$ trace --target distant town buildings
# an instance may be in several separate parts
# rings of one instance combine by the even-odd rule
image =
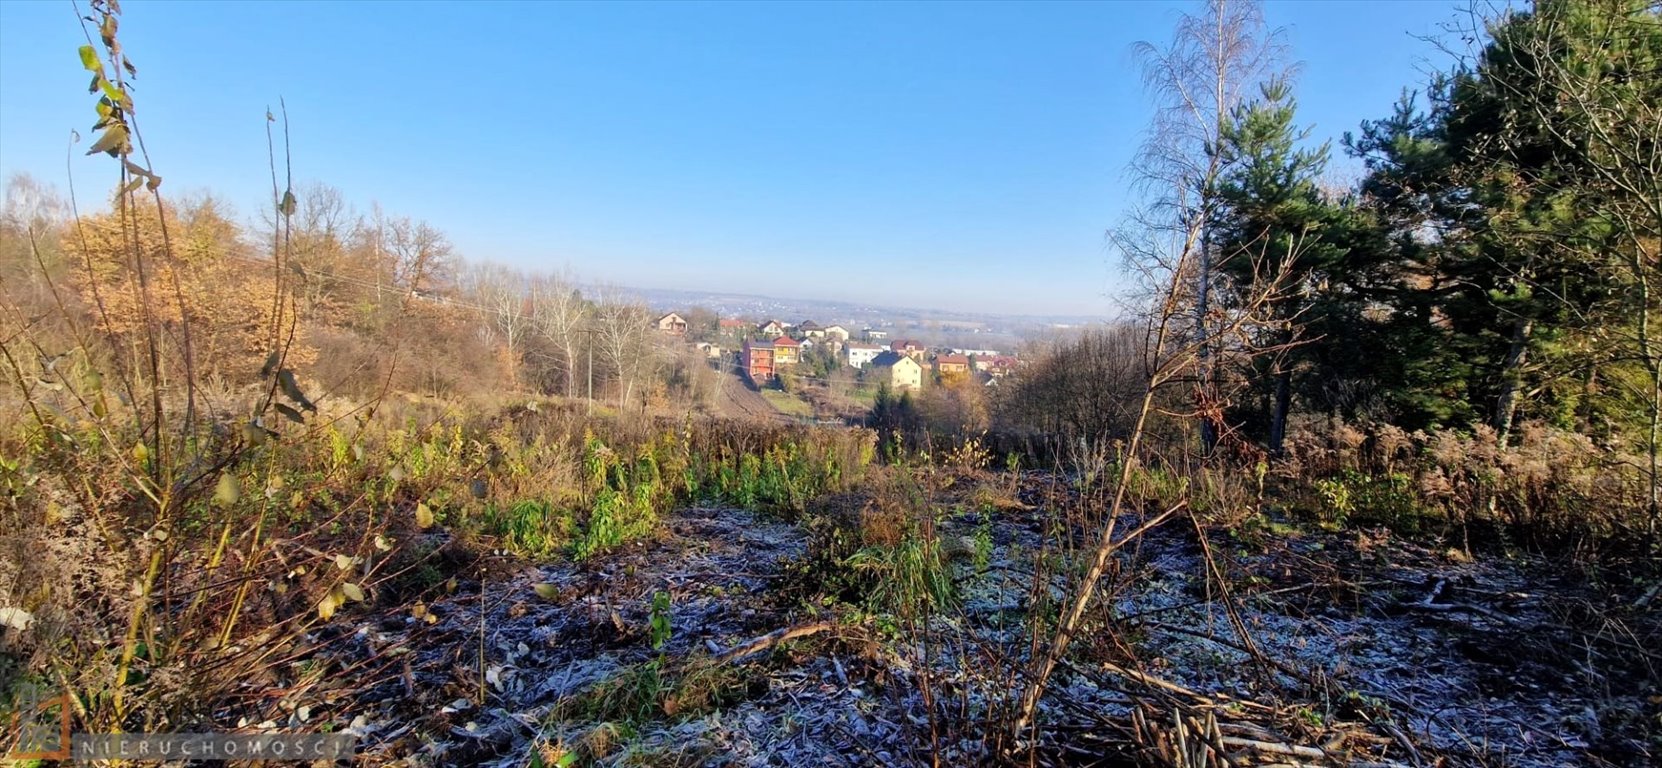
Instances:
[[[936,356],[935,365],[936,372],[943,375],[954,374],[967,374],[970,369],[970,362],[968,356],[957,354],[944,354]]]
[[[861,342],[851,342],[844,345],[848,365],[855,368],[864,368],[886,349],[882,346]]]
[[[783,370],[803,363],[804,352],[824,350],[838,363],[860,370],[862,379],[869,383],[885,383],[895,390],[920,390],[929,371],[942,378],[972,376],[977,383],[989,384],[1015,371],[1020,362],[1014,355],[1003,355],[991,349],[931,348],[916,339],[904,338],[882,343],[871,342],[889,335],[880,329],[864,328],[859,335],[866,340],[852,340],[853,335],[843,325],[821,325],[811,319],[792,325],[773,319],[754,324],[744,319],[728,318],[716,322],[720,337],[740,346],[739,359],[743,371],[758,387],[772,384]],[[652,321],[657,330],[668,336],[700,335],[693,332],[683,315],[671,312]],[[723,347],[714,340],[698,340],[693,346],[714,362],[723,356]]]
[[[757,387],[762,386],[772,381],[777,372],[774,343],[766,340],[749,340],[744,344],[741,362],[746,374]]]
[[[685,335],[688,329],[688,324],[679,314],[672,312],[657,319],[656,324],[657,330],[662,333],[678,336]]]
[[[910,339],[897,339],[889,345],[889,350],[911,357],[918,362],[922,363],[926,351],[926,347],[917,341]]]
[[[910,357],[891,350],[880,353],[871,362],[870,369],[879,383],[887,383],[894,391],[919,390],[922,385],[922,367],[917,361]]]
[[[800,355],[802,347],[802,343],[788,336],[781,336],[773,339],[774,355],[774,361],[777,366],[796,365],[800,360]]]

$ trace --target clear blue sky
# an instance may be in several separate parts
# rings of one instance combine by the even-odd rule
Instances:
[[[584,278],[642,287],[708,289],[1000,312],[1111,314],[1118,271],[1102,240],[1126,204],[1125,168],[1150,112],[1130,49],[1137,40],[1165,41],[1178,10],[1197,6],[1171,3],[871,4],[158,2],[126,0],[121,35],[139,70],[136,94],[140,124],[167,191],[214,190],[250,218],[269,198],[264,113],[282,95],[292,118],[296,176],[337,186],[362,208],[377,200],[389,212],[425,219],[447,232],[464,255],[535,268],[571,268]],[[1416,38],[1455,16],[1457,0],[1376,2],[1271,2],[1265,10],[1272,26],[1285,26],[1297,61],[1302,118],[1333,139],[1365,118],[1384,116],[1399,93],[1444,59]],[[66,138],[73,127],[86,136],[94,113],[75,51],[83,41],[69,2],[0,1],[0,175],[24,171],[64,188]],[[76,157],[74,167],[83,205],[96,205],[112,182],[110,159]]]

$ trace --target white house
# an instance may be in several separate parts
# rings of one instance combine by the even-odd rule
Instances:
[[[886,349],[878,345],[859,342],[848,342],[844,347],[849,365],[856,368],[864,368],[876,357]]]
[[[879,377],[877,381],[886,382],[896,391],[921,389],[922,379],[922,366],[910,357],[891,351],[885,351],[874,358],[871,364],[872,371]]]
[[[842,326],[833,324],[823,329],[824,335],[828,338],[834,338],[841,342],[847,342],[851,337],[850,332]]]

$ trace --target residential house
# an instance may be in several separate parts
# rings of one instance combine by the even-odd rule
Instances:
[[[876,329],[867,327],[863,329],[862,334],[863,338],[867,341],[878,341],[887,339],[889,333]]]
[[[969,359],[966,355],[952,354],[943,354],[936,357],[935,362],[936,372],[942,375],[958,375],[967,374],[970,369]]]
[[[975,370],[985,372],[995,377],[1002,377],[1014,372],[1021,362],[1017,357],[1009,355],[997,355],[988,357],[976,357],[974,363]]]
[[[718,321],[718,329],[721,334],[737,334],[742,333],[753,327],[752,324],[745,320],[733,318],[724,318]]]
[[[913,358],[891,350],[883,352],[875,357],[871,363],[871,371],[877,382],[887,383],[894,391],[919,390],[922,384],[922,366]]]
[[[722,357],[722,350],[720,346],[710,342],[697,342],[694,347],[705,354],[707,358],[716,359]]]
[[[742,365],[752,382],[758,387],[764,386],[772,381],[777,373],[775,349],[773,342],[762,340],[748,340],[743,347]]]
[[[785,325],[776,320],[769,320],[757,326],[757,333],[762,336],[768,338],[779,338],[785,334]]]
[[[857,368],[864,368],[885,349],[878,345],[852,341],[843,345],[847,355],[848,365]]]
[[[923,345],[915,340],[905,339],[897,339],[889,345],[890,350],[911,357],[917,362],[921,363],[923,361],[926,349]]]
[[[688,323],[679,314],[672,312],[658,318],[655,322],[658,331],[669,335],[680,336],[685,335],[688,329]]]
[[[826,334],[824,328],[811,320],[806,320],[796,326],[799,338],[824,338]]]
[[[850,332],[845,328],[839,325],[834,324],[824,328],[824,333],[826,337],[835,339],[839,342],[845,343],[849,341],[851,337]]]
[[[787,336],[782,336],[772,340],[775,351],[775,362],[777,366],[794,365],[800,361],[801,343]]]

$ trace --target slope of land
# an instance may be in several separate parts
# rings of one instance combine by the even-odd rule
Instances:
[[[870,501],[854,497],[827,502],[845,508],[800,526],[724,507],[695,507],[672,514],[659,536],[587,562],[528,566],[486,561],[460,575],[453,593],[425,607],[432,623],[402,610],[370,615],[323,631],[286,677],[251,685],[244,721],[327,723],[359,733],[369,763],[553,765],[571,751],[602,765],[930,765],[969,765],[991,758],[995,735],[985,728],[1021,689],[1016,673],[1031,648],[1031,613],[1061,596],[1060,574],[1035,573],[1035,553],[1079,543],[1052,535],[1070,497],[1050,478],[1030,473],[1003,512],[963,512],[941,520],[938,537],[955,556],[950,571],[957,598],[948,609],[895,626],[876,615],[824,613],[804,586],[824,522]],[[1598,599],[1540,562],[1465,559],[1375,534],[1297,533],[1249,544],[1222,532],[1200,538],[1181,521],[1156,528],[1120,559],[1107,596],[1118,619],[1083,636],[1078,660],[1066,665],[1041,711],[1047,735],[1036,751],[1044,765],[1113,765],[1157,754],[1185,737],[1210,742],[1235,765],[1639,765],[1644,758],[1643,719],[1661,714],[1655,694],[1624,684],[1624,671],[1662,660],[1630,642],[1647,630],[1606,617]],[[1619,729],[1593,715],[1614,706],[1630,708],[1636,720]],[[1235,591],[1220,590],[1212,569],[1228,571]],[[1145,521],[1128,514],[1124,530]],[[795,640],[771,642],[790,629]]]

